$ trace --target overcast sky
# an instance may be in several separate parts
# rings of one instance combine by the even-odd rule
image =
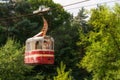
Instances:
[[[110,2],[106,4],[110,6],[113,6],[115,2],[118,3],[120,3],[120,0],[89,0],[89,1],[81,3],[74,5],[66,7],[64,9],[71,13],[75,16],[76,16],[80,8],[80,7],[84,7],[89,10],[90,9],[95,7],[98,6],[93,4],[97,4],[106,2]],[[56,3],[58,3],[64,6],[65,5],[78,2],[82,1],[86,1],[84,0],[52,0]],[[112,1],[113,1],[113,2],[112,3]],[[90,5],[90,6],[89,7],[89,5]],[[72,8],[73,8],[73,9],[72,10]]]

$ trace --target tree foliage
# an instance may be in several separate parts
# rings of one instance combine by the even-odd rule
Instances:
[[[27,66],[24,65],[23,60],[23,52],[24,48],[21,48],[20,44],[9,38],[9,39],[5,45],[0,48],[0,76],[1,80],[23,80],[28,78],[29,77],[25,76],[25,75],[28,71],[29,73],[31,68]]]
[[[83,39],[83,42],[87,42],[84,44],[87,44],[86,51],[86,53],[82,60],[81,64],[79,65],[82,66],[84,68],[85,68],[90,72],[92,72],[93,76],[93,80],[116,80],[120,79],[119,74],[120,76],[120,67],[119,69],[120,63],[119,65],[120,57],[120,51],[119,47],[120,39],[119,41],[120,35],[119,31],[120,29],[120,24],[119,19],[117,15],[119,15],[118,12],[115,11],[113,12],[108,8],[104,6],[100,6],[96,9],[94,9],[93,8],[91,17],[89,23],[91,26],[92,24],[92,29],[86,37],[87,37],[85,41],[85,39]]]
[[[70,70],[66,72],[65,71],[66,67],[65,63],[64,65],[62,61],[59,68],[57,68],[57,76],[54,77],[54,80],[73,80],[72,76],[70,76],[70,74],[71,70]]]

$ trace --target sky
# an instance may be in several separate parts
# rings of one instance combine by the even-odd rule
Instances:
[[[90,0],[88,1],[74,5],[65,7],[63,8],[68,12],[69,12],[75,16],[76,16],[79,11],[80,8],[83,7],[88,10],[91,10],[89,9],[97,7],[96,3],[97,4],[103,3],[102,4],[104,3],[105,4],[104,2],[108,2],[107,5],[109,6],[113,6],[115,2],[116,3],[120,3],[120,0]],[[52,0],[56,3],[58,3],[62,5],[62,6],[67,5],[73,3],[84,1],[86,0]]]

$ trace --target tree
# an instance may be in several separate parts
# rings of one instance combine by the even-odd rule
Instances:
[[[24,1],[23,2],[19,2],[14,5],[13,3],[1,4],[0,5],[0,15],[1,13],[0,17],[1,15],[0,19],[1,17],[0,22],[0,26],[2,31],[0,31],[1,34],[0,35],[4,40],[1,39],[1,40],[0,44],[4,44],[7,38],[9,37],[13,37],[17,39],[18,37],[18,39],[22,44],[23,42],[23,41],[27,40],[25,39],[31,36],[31,34],[36,34],[33,32],[34,33],[30,32],[32,30],[37,27],[37,23],[33,23],[29,21],[31,20],[26,19],[28,18],[23,17],[23,15],[25,15],[29,13],[30,15],[30,6],[28,2]],[[3,38],[2,36],[2,34],[4,34]],[[23,36],[21,39],[20,36]],[[19,12],[21,11],[22,13]],[[22,14],[22,17],[19,16],[21,16]],[[21,26],[22,24],[22,28]],[[32,29],[31,28],[32,26]]]
[[[0,76],[1,80],[21,80],[33,78],[27,75],[28,76],[24,76],[27,74],[25,73],[30,73],[31,71],[31,67],[24,65],[23,60],[23,49],[25,48],[21,48],[20,44],[16,42],[12,39],[9,38],[9,39],[5,45],[0,48],[0,66],[1,64],[0,69]]]
[[[120,57],[120,51],[119,47],[120,41],[119,42],[120,34],[118,31],[120,30],[120,18],[119,18],[115,15],[119,15],[117,11],[118,11],[118,8],[115,9],[113,13],[108,7],[104,6],[100,6],[96,9],[94,9],[93,8],[92,13],[89,23],[92,27],[92,30],[88,33],[86,37],[82,42],[86,42],[85,45],[87,44],[86,51],[85,55],[79,65],[80,66],[84,68],[89,72],[93,74],[92,75],[93,80],[116,80],[120,79],[119,75],[120,75]],[[118,6],[117,4],[116,8]]]
[[[70,72],[72,72],[70,70],[66,72],[65,71],[66,67],[65,63],[64,65],[62,61],[59,68],[57,68],[57,76],[54,77],[54,80],[73,80],[72,76],[70,76]]]
[[[83,6],[79,11],[77,16],[74,18],[74,22],[78,23],[79,27],[80,25],[79,30],[81,28],[85,34],[86,33],[89,31],[89,27],[87,23],[87,18],[88,18],[87,14],[87,10],[83,9],[85,8]]]
[[[78,15],[74,18],[73,19],[71,23],[72,29],[73,29],[72,34],[74,34],[73,37],[74,35],[73,42],[74,44],[75,42],[75,47],[74,45],[73,50],[75,50],[75,52],[73,54],[75,55],[73,61],[74,59],[73,63],[75,63],[75,64],[72,70],[73,72],[74,77],[76,80],[80,79],[83,80],[84,78],[85,77],[89,75],[87,71],[85,69],[81,68],[80,68],[77,66],[79,62],[83,57],[85,54],[85,45],[82,45],[85,43],[83,43],[79,45],[80,44],[76,42],[78,42],[81,41],[79,42],[84,41],[82,40],[86,38],[83,36],[87,35],[90,30],[89,27],[87,19],[88,18],[87,14],[88,16],[87,10],[86,10],[83,8],[81,8],[78,13]]]

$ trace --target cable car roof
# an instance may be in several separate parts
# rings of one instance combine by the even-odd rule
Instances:
[[[48,38],[52,40],[53,42],[54,40],[52,37],[48,36],[40,36],[38,37],[32,37],[27,39],[26,42],[34,41],[43,40],[46,38]]]
[[[29,38],[25,41],[27,42],[35,40],[33,41],[42,40],[45,38],[43,37],[31,37],[33,38]]]

